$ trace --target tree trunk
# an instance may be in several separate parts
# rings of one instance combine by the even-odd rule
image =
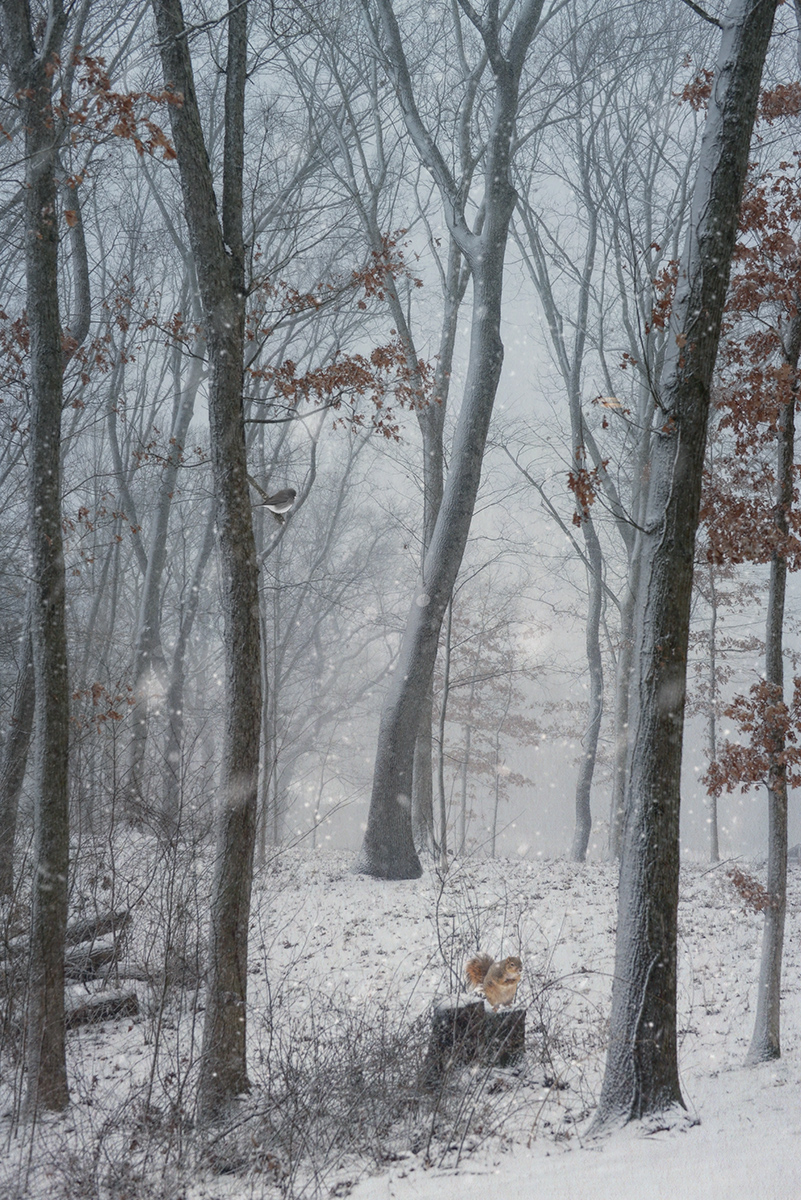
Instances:
[[[427,691],[421,710],[419,724],[414,748],[412,802],[412,819],[414,843],[418,853],[436,848],[436,840],[434,832],[433,785],[433,679]]]
[[[442,156],[425,128],[417,110],[400,32],[390,0],[379,0],[379,13],[387,51],[408,130],[425,165],[432,171],[442,195],[449,228],[472,271],[473,311],[467,379],[455,437],[449,473],[416,596],[408,616],[398,662],[381,717],[367,830],[354,870],[379,878],[416,878],[422,873],[412,833],[411,804],[414,747],[423,702],[431,682],[440,630],[464,552],[480,480],[484,448],[503,359],[503,345],[500,335],[501,300],[506,242],[516,195],[510,179],[510,163],[522,66],[542,9],[542,0],[527,0],[509,37],[508,58],[500,50],[497,22],[478,23],[495,75],[494,111],[485,149],[485,187],[482,232],[471,233],[464,219],[465,196],[460,196]]]
[[[192,577],[186,602],[182,609],[178,637],[174,648],[166,703],[168,724],[166,733],[164,759],[166,766],[162,820],[163,828],[173,837],[180,825],[183,772],[182,768],[183,752],[185,665],[186,653],[199,605],[201,584],[214,544],[214,521],[212,512],[208,520],[204,539]]]
[[[35,689],[31,634],[30,598],[22,636],[23,656],[14,696],[14,702],[0,766],[0,897],[12,895],[14,890],[14,851],[19,803],[24,779],[33,724],[35,701]]]
[[[127,815],[133,818],[141,818],[147,810],[147,800],[143,790],[143,774],[148,733],[150,679],[154,673],[165,684],[166,665],[161,644],[160,616],[161,610],[161,585],[167,558],[167,535],[183,447],[194,410],[194,402],[204,369],[200,346],[195,346],[189,378],[183,386],[176,378],[176,396],[170,434],[170,452],[159,482],[158,497],[139,609],[138,626],[134,654],[133,674],[134,704],[132,712],[132,738],[130,750],[130,762],[125,799]],[[179,374],[182,355],[179,350],[174,350],[174,371]]]
[[[65,625],[65,571],[62,541],[60,486],[60,456],[63,367],[58,292],[58,249],[55,118],[52,103],[53,61],[59,50],[66,19],[59,3],[55,3],[45,45],[35,46],[29,7],[12,0],[2,0],[3,53],[20,105],[25,138],[25,251],[30,354],[29,509],[32,584],[31,633],[35,694],[35,841],[25,1059],[27,1086],[24,1108],[30,1118],[42,1109],[62,1110],[68,1103],[64,1031],[64,944],[67,909],[67,878],[69,853],[68,782],[69,685]]]
[[[631,693],[633,670],[633,623],[635,596],[633,575],[637,570],[638,559],[631,559],[629,563],[629,584],[624,595],[620,611],[620,643],[618,654],[615,683],[615,725],[612,793],[610,811],[609,844],[609,858],[619,858],[622,840],[629,744],[629,725]]]
[[[715,585],[714,567],[710,562],[709,569],[711,616],[709,631],[709,697],[707,723],[708,745],[708,754],[710,765],[715,764],[717,757],[717,695],[718,691],[716,641],[717,619],[717,595]],[[720,861],[717,794],[713,790],[708,798],[710,833],[710,862],[714,864]]]
[[[442,697],[438,721],[437,786],[440,828],[439,847],[440,870],[447,873],[448,867],[447,803],[445,794],[444,759],[445,729],[450,686],[450,672],[452,637],[452,600],[448,606],[447,612],[443,667],[443,680]]]
[[[467,819],[467,783],[471,750],[472,730],[470,723],[466,723],[464,727],[465,738],[464,757],[462,762],[461,775],[459,829],[459,853],[462,857],[466,853]]]
[[[246,1010],[248,934],[256,821],[261,702],[260,645],[257,568],[248,483],[242,400],[244,351],[244,247],[242,229],[242,180],[247,41],[247,3],[229,3],[223,179],[222,226],[218,218],[210,164],[204,142],[180,0],[153,0],[165,84],[172,84],[183,96],[183,104],[170,106],[171,126],[178,160],[186,218],[198,280],[210,367],[209,422],[225,624],[226,673],[228,684],[225,737],[222,758],[216,863],[212,892],[208,980],[198,1099],[201,1120],[212,1119],[230,1099],[249,1087],[246,1065]]]
[[[771,748],[768,783],[768,810],[769,820],[767,886],[770,902],[765,911],[755,1027],[747,1058],[750,1065],[780,1058],[780,1001],[783,942],[786,911],[788,790],[784,731],[780,728],[769,733]],[[785,547],[789,529],[789,516],[793,503],[795,416],[796,392],[779,413],[776,482],[776,501],[773,517],[779,543],[772,554],[766,628],[765,679],[780,703],[784,701],[783,637],[787,568]],[[792,322],[785,357],[787,363],[796,373],[801,350],[801,315],[797,314]]]
[[[589,567],[588,572],[588,609],[585,632],[587,657],[590,677],[588,722],[582,742],[583,752],[576,788],[576,821],[570,859],[577,862],[585,862],[592,825],[590,801],[604,702],[604,679],[600,640],[600,628],[603,605],[603,567],[601,547],[592,520],[588,517],[582,523]]]
[[[680,778],[687,653],[695,531],[697,527],[710,391],[762,71],[777,0],[733,0],[724,22],[721,46],[702,145],[688,231],[670,327],[670,344],[660,391],[638,593],[635,650],[638,709],[633,734],[620,875],[618,932],[606,1069],[593,1132],[684,1106],[678,1078],[676,1023],[676,985]]]
[[[445,285],[444,312],[430,405],[416,410],[423,441],[423,474],[424,508],[422,559],[423,565],[431,541],[442,501],[444,486],[444,423],[451,378],[458,315],[469,278],[469,270],[463,267],[461,254],[455,241],[451,238]],[[413,831],[417,850],[436,849],[434,834],[432,744],[433,714],[433,676],[422,708],[414,752],[412,805]]]

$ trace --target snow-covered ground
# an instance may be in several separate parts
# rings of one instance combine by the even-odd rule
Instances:
[[[723,866],[682,868],[680,919],[680,1062],[687,1109],[700,1122],[688,1128],[646,1133],[634,1127],[596,1144],[583,1136],[602,1077],[614,947],[616,872],[609,864],[574,865],[561,860],[458,861],[444,880],[431,870],[415,882],[380,883],[349,874],[350,857],[340,852],[292,850],[277,855],[260,872],[254,897],[249,988],[252,1096],[243,1102],[239,1136],[220,1134],[217,1152],[200,1155],[188,1122],[203,997],[187,969],[159,1005],[156,989],[137,982],[142,1016],[68,1034],[73,1104],[66,1117],[45,1120],[36,1132],[11,1130],[11,1083],[3,1080],[0,1196],[246,1197],[351,1193],[358,1200],[516,1200],[726,1200],[748,1196],[769,1200],[801,1198],[801,1092],[798,911],[801,870],[791,867],[783,990],[783,1059],[758,1068],[743,1067],[753,1023],[761,917],[746,911]],[[497,956],[519,952],[526,971],[518,998],[528,1006],[526,1061],[513,1070],[464,1072],[438,1105],[418,1095],[416,1072],[432,999],[452,991],[468,953],[479,947]],[[133,955],[158,957],[166,919],[146,895],[134,907]],[[336,1129],[336,1105],[348,1111],[362,1071],[383,1072],[374,1085],[375,1103],[353,1107],[358,1130]],[[302,1098],[310,1080],[318,1089],[314,1103]],[[397,1095],[383,1112],[381,1087]]]

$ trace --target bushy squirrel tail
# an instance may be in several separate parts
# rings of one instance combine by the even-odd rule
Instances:
[[[483,983],[487,973],[494,962],[493,958],[488,954],[479,954],[468,961],[466,965],[466,973],[469,984],[474,988],[479,986]]]

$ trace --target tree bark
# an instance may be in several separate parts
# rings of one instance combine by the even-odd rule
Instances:
[[[585,862],[592,827],[591,792],[604,704],[604,678],[600,639],[600,629],[603,606],[603,566],[601,546],[593,523],[588,517],[582,524],[588,563],[588,607],[585,635],[590,684],[589,689],[589,709],[586,729],[581,743],[583,751],[576,787],[575,806],[575,827],[570,859],[577,862]]]
[[[709,696],[707,722],[708,754],[710,765],[715,764],[717,757],[717,711],[718,689],[717,666],[717,594],[715,584],[715,568],[710,562],[709,571],[711,616],[709,630]],[[716,792],[711,792],[708,799],[710,831],[710,862],[714,864],[720,861],[719,843],[718,805]]]
[[[0,897],[12,895],[14,890],[14,850],[19,804],[27,763],[35,706],[35,689],[31,633],[30,598],[23,631],[23,656],[14,696],[12,712],[0,767]]]
[[[214,545],[214,523],[213,512],[208,520],[205,535],[193,573],[185,604],[182,608],[178,635],[173,652],[166,704],[168,722],[165,740],[164,756],[166,771],[162,817],[162,826],[169,836],[174,836],[180,826],[183,776],[182,764],[183,750],[185,668],[186,655],[200,600],[202,580]]]
[[[247,1089],[246,1046],[247,947],[256,823],[261,701],[260,642],[256,556],[248,483],[242,400],[245,296],[242,220],[242,180],[247,41],[247,5],[230,0],[228,14],[228,52],[226,76],[222,224],[218,217],[211,170],[204,142],[180,0],[153,0],[165,84],[171,84],[183,95],[183,104],[170,106],[171,127],[178,160],[186,219],[197,274],[210,367],[209,422],[224,611],[227,690],[226,723],[221,770],[216,863],[212,888],[209,968],[198,1098],[200,1120],[211,1120],[233,1096]]]
[[[378,7],[387,55],[408,130],[426,167],[431,171],[439,187],[451,233],[472,271],[473,310],[468,371],[448,477],[417,592],[408,616],[398,663],[381,716],[367,831],[354,870],[379,878],[416,878],[422,872],[414,845],[411,814],[413,756],[422,703],[432,678],[440,630],[464,552],[480,480],[484,448],[503,359],[500,325],[504,259],[510,221],[517,197],[509,175],[522,67],[541,13],[542,0],[526,0],[510,37],[506,56],[500,49],[497,4],[491,4],[485,24],[475,17],[492,66],[495,82],[494,109],[485,151],[485,187],[481,233],[470,232],[464,219],[465,197],[459,194],[443,157],[424,125],[416,106],[399,27],[390,0],[379,0]]]
[[[63,366],[58,296],[57,153],[52,70],[66,22],[61,4],[55,2],[44,45],[35,46],[29,4],[2,0],[3,54],[20,103],[25,139],[25,253],[30,365],[29,498],[32,584],[31,633],[35,695],[35,840],[25,1061],[28,1085],[23,1108],[30,1118],[41,1109],[60,1111],[69,1104],[64,1037],[64,943],[66,924],[69,847],[68,784],[69,687],[65,620],[65,571],[61,530],[60,455]]]
[[[595,1133],[615,1125],[684,1107],[678,1076],[676,1024],[676,985],[680,778],[688,635],[695,533],[697,527],[710,391],[762,71],[777,0],[733,0],[726,15],[695,185],[691,216],[670,325],[670,343],[660,390],[637,603],[635,654],[638,708],[632,742],[619,889],[619,913],[607,1063],[599,1104],[592,1128]]]

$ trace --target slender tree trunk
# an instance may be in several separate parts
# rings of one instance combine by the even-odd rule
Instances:
[[[0,764],[0,896],[13,894],[13,858],[19,802],[25,775],[33,727],[35,704],[35,688],[31,636],[31,607],[34,598],[29,594],[26,611],[24,636],[25,646],[23,662],[16,690],[9,734]],[[58,149],[54,144],[54,173],[63,195],[64,205],[73,212],[73,221],[68,231],[74,287],[69,325],[61,339],[62,364],[64,368],[88,336],[91,322],[91,292],[88,259],[78,184],[65,178],[66,173],[59,160]],[[72,45],[76,45],[81,36],[86,13],[85,6],[80,12],[77,25],[72,29]],[[62,79],[62,87],[70,91],[68,80]],[[65,95],[63,90],[60,103],[64,105]]]
[[[452,626],[452,602],[449,602],[447,612],[443,669],[443,686],[438,725],[437,783],[440,827],[439,847],[440,857],[440,867],[443,872],[447,872],[448,868],[447,805],[445,792],[444,761],[445,730],[450,683],[451,644]]]
[[[464,553],[480,479],[484,448],[503,359],[503,345],[500,335],[501,303],[506,242],[516,196],[509,174],[522,67],[542,9],[542,0],[527,0],[510,35],[507,56],[501,51],[496,8],[479,30],[490,58],[495,79],[494,109],[485,149],[485,191],[481,233],[471,233],[464,219],[465,198],[459,194],[443,157],[424,126],[416,106],[401,35],[390,0],[379,0],[378,8],[388,56],[408,129],[424,164],[431,170],[441,191],[449,227],[471,269],[473,285],[473,312],[468,372],[447,482],[414,602],[408,616],[398,663],[381,716],[367,831],[354,870],[379,878],[414,878],[422,873],[412,834],[411,807],[413,757],[421,706],[432,678],[441,626]]]
[[[210,367],[209,422],[225,624],[225,649],[228,686],[215,871],[212,889],[209,965],[198,1101],[201,1120],[211,1120],[231,1098],[249,1088],[246,1064],[246,1014],[248,934],[256,824],[261,702],[260,649],[257,567],[248,484],[242,398],[244,359],[245,260],[242,227],[242,184],[248,5],[229,0],[222,222],[218,218],[210,164],[204,142],[180,0],[153,0],[165,84],[171,84],[184,96],[181,106],[170,105],[171,126],[179,167],[186,218],[199,285]]]
[[[169,685],[167,695],[167,716],[168,720],[164,757],[166,765],[164,797],[162,811],[163,825],[172,837],[179,829],[182,795],[185,667],[186,653],[197,613],[200,597],[202,580],[214,546],[214,521],[212,512],[208,520],[204,539],[192,577],[185,605],[182,610],[178,637],[173,652]]]
[[[585,862],[592,825],[590,801],[604,702],[604,680],[600,638],[600,629],[603,606],[603,567],[601,547],[591,518],[586,518],[582,523],[588,562],[588,609],[585,632],[587,657],[590,677],[588,722],[582,742],[583,751],[576,789],[576,821],[571,853],[572,861]]]
[[[717,758],[717,702],[718,694],[716,642],[717,614],[717,597],[715,585],[714,567],[710,562],[709,569],[711,614],[709,632],[709,698],[707,724],[708,744],[708,754],[710,765],[715,763]],[[717,795],[713,791],[708,796],[710,835],[710,861],[714,864],[720,861]]]
[[[31,616],[29,600],[22,637],[23,656],[14,696],[14,701],[7,735],[0,764],[0,897],[12,895],[14,890],[14,852],[19,804],[26,768],[34,715],[35,689],[31,633]]]
[[[771,750],[768,783],[768,810],[769,820],[767,886],[770,902],[765,911],[755,1027],[747,1058],[751,1065],[780,1057],[780,1003],[783,944],[786,911],[788,790],[784,731],[780,728],[770,733]],[[781,411],[778,422],[776,497],[773,518],[779,542],[772,555],[766,628],[765,680],[781,703],[784,699],[783,639],[787,568],[785,546],[789,531],[789,518],[793,503],[795,423],[796,392]],[[791,324],[784,358],[795,374],[801,350],[801,314],[797,313]]]
[[[67,913],[67,880],[69,855],[68,776],[69,687],[65,619],[65,571],[62,541],[60,483],[61,414],[63,399],[63,364],[58,296],[57,155],[52,70],[66,22],[61,5],[55,2],[45,45],[35,46],[28,3],[2,0],[3,52],[20,103],[25,139],[25,226],[27,309],[30,344],[29,515],[32,568],[31,636],[35,694],[35,842],[25,1060],[27,1081],[24,1109],[30,1117],[41,1109],[62,1110],[68,1103],[64,1029],[64,942]]]
[[[467,784],[471,751],[472,727],[468,722],[464,727],[465,739],[464,756],[461,771],[461,779],[459,821],[459,854],[463,856],[466,851],[467,821]]]
[[[629,744],[630,697],[633,672],[633,646],[634,632],[633,625],[635,594],[632,585],[632,575],[637,569],[637,561],[629,561],[629,585],[626,589],[620,611],[620,643],[618,654],[615,683],[615,731],[612,792],[610,812],[609,841],[609,858],[619,858],[622,840]]]
[[[699,161],[690,222],[670,326],[670,345],[660,390],[637,606],[636,655],[638,712],[633,736],[620,875],[617,943],[606,1070],[593,1131],[683,1107],[677,1064],[676,997],[680,774],[694,542],[698,519],[710,391],[763,65],[777,0],[733,0],[726,16]]]
[[[204,369],[200,346],[195,346],[189,379],[182,385],[178,376],[182,357],[179,350],[174,350],[175,404],[170,433],[170,453],[161,475],[139,611],[133,670],[134,705],[132,711],[132,738],[130,750],[130,764],[125,801],[129,817],[140,817],[148,810],[143,788],[143,775],[149,724],[149,690],[152,677],[156,676],[162,684],[166,683],[166,665],[161,642],[160,618],[161,608],[161,586],[167,559],[167,538],[173,499],[176,491],[181,455],[194,409],[194,402]]]

